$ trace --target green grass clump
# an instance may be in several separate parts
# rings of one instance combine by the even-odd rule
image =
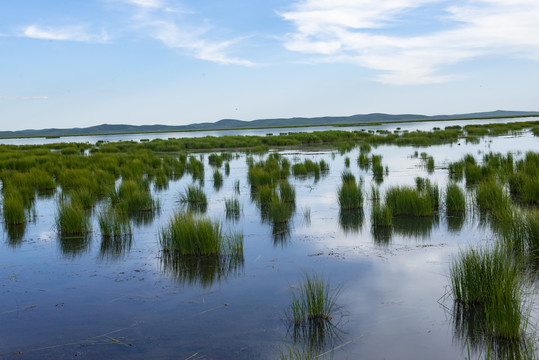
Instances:
[[[514,259],[505,251],[498,247],[493,249],[471,249],[461,252],[458,258],[453,261],[450,267],[450,286],[455,302],[463,307],[479,307],[485,314],[484,322],[479,325],[481,331],[496,338],[510,341],[524,338],[528,321],[526,315],[526,309],[523,308],[524,282],[522,275],[522,268],[518,261]]]
[[[239,201],[237,198],[233,197],[234,198],[229,198],[225,199],[225,207],[226,217],[228,218],[239,219],[239,217],[241,210],[241,206]]]
[[[363,204],[363,195],[361,187],[361,184],[356,184],[354,177],[353,181],[351,178],[345,180],[345,173],[343,173],[343,181],[342,185],[338,189],[338,202],[341,210],[347,210],[358,209],[362,208]]]
[[[386,203],[391,209],[393,215],[422,216],[431,216],[433,209],[430,193],[418,190],[411,187],[392,187],[387,190],[386,195]]]
[[[221,173],[220,173],[218,169],[215,169],[213,175],[213,179],[214,187],[217,191],[222,187],[223,181],[223,177]]]
[[[358,166],[359,164],[360,169],[364,170],[368,170],[370,162],[368,154],[369,153],[365,153],[361,152],[357,160]]]
[[[9,225],[17,225],[25,223],[26,217],[24,203],[23,199],[19,192],[14,189],[4,194],[3,205],[3,209],[4,221]]]
[[[311,323],[329,322],[334,314],[339,308],[336,302],[341,290],[340,288],[335,289],[331,289],[329,282],[323,280],[315,273],[311,274],[305,273],[304,280],[299,286],[298,290],[292,292],[292,299],[289,311],[289,317],[295,326],[308,325]]]
[[[505,208],[509,208],[509,198],[506,193],[502,185],[494,181],[486,181],[480,183],[476,189],[475,196],[476,204],[479,210],[484,212],[489,211],[496,212]]]
[[[89,233],[91,228],[89,214],[85,212],[81,204],[73,201],[68,201],[64,198],[61,198],[57,204],[56,225],[58,233],[62,236],[71,235],[83,235]]]
[[[243,255],[243,234],[238,233],[229,235],[224,235],[221,227],[218,222],[213,222],[207,218],[200,218],[196,217],[190,212],[179,212],[172,217],[168,225],[161,229],[159,240],[161,246],[164,251],[170,254],[175,254],[184,256],[229,255]]]
[[[118,189],[119,190],[113,190],[110,196],[112,204],[119,210],[127,213],[146,212],[154,211],[158,208],[159,204],[158,202],[153,200],[150,192],[144,184],[135,182],[131,180],[123,180]]]
[[[348,167],[346,168],[350,167],[350,159],[349,157],[345,157],[344,161],[345,167]]]
[[[278,224],[287,223],[290,219],[294,213],[295,209],[294,203],[289,202],[285,202],[282,197],[275,195],[272,199],[268,209],[268,216],[270,221],[274,224]]]
[[[449,183],[446,188],[445,197],[446,212],[464,212],[466,207],[465,196],[463,192],[457,184],[453,183]]]
[[[131,224],[129,218],[124,214],[116,211],[112,208],[107,208],[101,212],[98,216],[98,220],[101,231],[102,238],[120,238],[127,237],[131,236],[132,232]]]
[[[458,162],[453,162],[448,164],[449,177],[454,180],[461,180],[463,176],[464,168],[464,162],[462,161],[456,161]]]
[[[192,204],[207,204],[207,197],[202,187],[195,185],[188,185],[185,190],[184,193],[180,194],[180,202]]]
[[[388,227],[392,225],[392,212],[390,207],[386,204],[382,205],[375,203],[373,206],[371,214],[371,225],[374,227]]]
[[[295,199],[296,195],[294,186],[292,186],[289,182],[285,181],[281,181],[279,184],[279,192],[281,200],[286,203],[291,203],[295,202]]]

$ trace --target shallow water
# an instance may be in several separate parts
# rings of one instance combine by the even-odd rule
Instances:
[[[533,121],[539,119],[539,117],[523,118],[484,119],[466,120],[437,121],[419,122],[397,123],[387,123],[374,125],[358,126],[323,126],[288,128],[275,128],[220,130],[177,132],[129,134],[96,135],[82,136],[68,136],[57,138],[47,138],[43,137],[33,138],[28,138],[0,139],[0,144],[23,145],[31,145],[50,144],[62,142],[88,143],[93,144],[99,141],[115,142],[118,141],[135,141],[160,139],[181,138],[191,138],[211,136],[215,137],[226,136],[265,136],[269,134],[277,135],[281,133],[312,132],[334,130],[350,131],[373,130],[371,131],[383,130],[392,132],[398,129],[412,131],[418,130],[429,131],[436,127],[443,128],[457,125],[464,126],[470,124],[482,124],[516,122]]]
[[[37,199],[35,220],[17,231],[3,226],[0,248],[0,358],[44,359],[91,358],[272,359],[296,341],[301,344],[309,334],[295,333],[286,320],[286,311],[291,299],[291,290],[301,279],[304,272],[315,271],[343,289],[337,303],[343,307],[333,319],[335,327],[318,338],[318,354],[336,348],[331,355],[336,359],[454,359],[468,357],[468,349],[452,322],[450,311],[453,302],[446,298],[449,262],[461,247],[492,241],[492,234],[470,212],[464,219],[446,219],[443,215],[425,219],[397,219],[391,233],[372,233],[370,223],[370,186],[375,183],[370,172],[361,171],[356,164],[359,149],[343,155],[330,151],[281,151],[293,163],[306,158],[330,162],[330,173],[317,181],[313,178],[288,178],[296,189],[296,212],[288,226],[276,228],[261,219],[260,211],[250,199],[245,155],[230,162],[231,170],[219,191],[214,190],[211,169],[205,158],[205,188],[209,201],[206,215],[221,221],[225,228],[243,230],[245,237],[243,258],[217,262],[166,262],[159,248],[158,231],[180,207],[177,196],[193,180],[188,175],[170,183],[167,190],[153,192],[162,205],[158,215],[136,226],[132,241],[115,247],[102,242],[95,214],[93,218],[93,232],[88,239],[58,239],[54,226],[55,197]],[[382,196],[388,185],[413,185],[416,176],[427,177],[444,189],[448,176],[446,166],[469,152],[479,158],[486,152],[514,152],[516,160],[529,150],[537,151],[538,139],[527,132],[519,137],[509,136],[482,139],[478,144],[444,145],[425,148],[380,146],[370,153],[383,155],[382,164],[390,169],[380,186]],[[336,193],[346,156],[351,159],[350,169],[357,178],[363,178],[366,197],[363,216],[340,216]],[[237,221],[225,219],[224,199],[233,195],[235,180],[240,180],[241,218]],[[413,157],[415,150],[434,156],[436,168],[430,175],[417,157]],[[305,208],[310,209],[310,222],[302,215]],[[532,323],[538,315],[535,305]]]

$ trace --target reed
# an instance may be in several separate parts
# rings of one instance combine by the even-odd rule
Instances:
[[[345,157],[344,161],[345,167],[349,168],[350,166],[350,159],[349,157]]]
[[[179,212],[174,215],[167,226],[161,229],[159,240],[161,246],[164,251],[170,254],[175,254],[184,256],[229,255],[243,255],[243,234],[239,233],[233,233],[229,235],[224,235],[220,224],[207,218],[200,218],[196,217],[190,212]]]
[[[127,213],[144,212],[155,211],[159,206],[158,201],[154,201],[149,190],[146,187],[144,183],[137,183],[131,180],[123,180],[118,189],[119,190],[113,190],[110,196],[112,204],[119,210]]]
[[[504,190],[502,185],[494,181],[486,181],[480,183],[476,189],[475,196],[476,204],[479,210],[484,212],[489,211],[495,211],[507,208],[509,208],[509,198]]]

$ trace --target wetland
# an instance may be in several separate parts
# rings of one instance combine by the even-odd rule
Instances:
[[[272,359],[431,359],[536,359],[538,354],[539,186],[539,121],[526,119],[515,122],[504,121],[443,123],[396,124],[367,127],[266,130],[262,133],[200,134],[195,137],[167,138],[168,134],[81,138],[74,142],[32,139],[10,140],[0,146],[0,178],[2,182],[2,241],[0,248],[0,358],[53,359],[87,358]]]

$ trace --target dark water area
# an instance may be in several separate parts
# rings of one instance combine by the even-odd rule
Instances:
[[[328,174],[317,179],[289,177],[296,190],[296,208],[290,222],[275,226],[262,219],[260,210],[252,201],[247,178],[246,154],[230,161],[230,172],[219,191],[213,187],[212,170],[207,161],[203,186],[209,201],[205,214],[221,223],[226,231],[242,230],[244,234],[244,252],[242,256],[220,258],[172,259],[165,257],[158,242],[159,232],[182,205],[178,197],[193,180],[188,174],[161,190],[153,188],[153,196],[161,202],[159,212],[136,223],[132,237],[113,241],[102,239],[97,221],[100,205],[94,210],[92,232],[86,237],[59,238],[55,228],[56,194],[45,194],[36,201],[33,220],[19,227],[2,226],[0,250],[0,359],[70,359],[74,358],[157,359],[274,359],[291,347],[314,347],[323,358],[346,359],[436,359],[484,358],[483,350],[471,348],[452,317],[452,300],[447,298],[449,267],[452,258],[464,247],[493,241],[493,235],[471,211],[464,216],[446,217],[444,213],[424,218],[396,218],[392,228],[375,232],[370,223],[372,172],[359,169],[356,161],[359,149],[342,155],[335,151],[280,151],[292,163],[307,159],[328,161],[330,169]],[[539,149],[537,137],[525,133],[519,136],[504,136],[482,139],[478,144],[444,145],[425,148],[382,146],[372,149],[372,153],[381,155],[388,172],[380,186],[382,196],[388,187],[396,185],[414,185],[416,176],[427,177],[443,189],[448,181],[447,163],[460,160],[467,152],[479,157],[490,151],[514,154],[515,159],[522,158],[526,151]],[[341,308],[333,317],[331,329],[293,329],[286,315],[291,299],[291,289],[296,288],[304,273],[313,271],[343,290],[337,301]],[[337,192],[346,157],[351,159],[350,171],[364,182],[365,201],[362,212],[344,214],[339,211]],[[235,182],[240,181],[238,198],[242,207],[239,219],[225,217],[225,199],[235,195]],[[413,156],[416,151],[426,152],[435,158],[436,169],[430,174],[419,158]],[[538,311],[535,303],[530,321],[536,324]]]

